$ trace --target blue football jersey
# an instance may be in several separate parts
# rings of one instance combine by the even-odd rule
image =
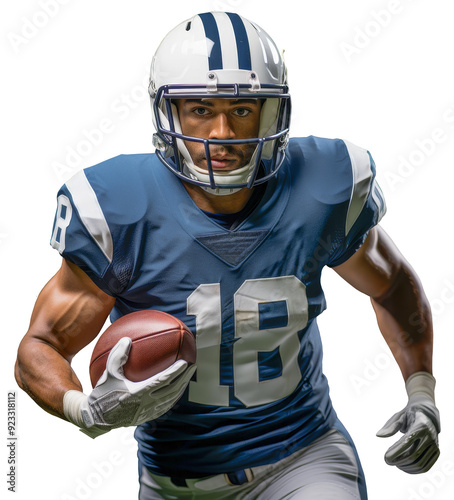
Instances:
[[[277,461],[312,442],[332,427],[337,418],[330,400],[328,383],[322,372],[322,347],[316,319],[326,306],[320,279],[323,266],[336,266],[347,260],[360,247],[370,228],[377,224],[385,210],[384,199],[375,179],[375,166],[368,152],[345,141],[310,137],[290,140],[285,161],[276,176],[267,182],[263,195],[253,210],[232,231],[223,227],[196,206],[178,178],[164,167],[154,154],[122,155],[78,173],[60,189],[51,243],[64,257],[84,270],[99,288],[116,298],[111,320],[140,309],[158,309],[174,315],[187,324],[197,339],[197,371],[177,405],[161,418],[138,427],[135,434],[139,447],[139,459],[153,472],[173,476],[194,477],[227,472]]]

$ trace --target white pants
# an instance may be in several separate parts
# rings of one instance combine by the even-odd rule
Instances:
[[[169,477],[152,474],[144,467],[141,474],[139,500],[167,500],[182,499],[229,500],[367,500],[364,477],[352,442],[338,430],[334,428],[310,445],[276,463],[246,470],[249,482],[239,485],[228,484],[228,479],[223,475],[212,476],[207,478],[186,480],[186,486],[176,486]]]

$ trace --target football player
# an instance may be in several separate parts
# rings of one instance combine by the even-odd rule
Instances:
[[[284,62],[272,39],[259,26],[231,12],[202,13],[180,24],[165,37],[153,58],[149,90],[153,109],[155,154],[121,155],[78,173],[60,189],[51,245],[63,256],[62,266],[38,297],[29,329],[20,346],[16,371],[18,383],[44,409],[73,423],[92,438],[121,426],[135,426],[139,449],[140,499],[204,498],[209,499],[367,499],[365,479],[355,447],[331,405],[327,380],[322,372],[322,347],[316,319],[326,307],[320,280],[322,269],[327,265],[360,291],[370,296],[382,332],[403,374],[409,403],[386,423],[377,435],[385,437],[400,431],[404,434],[386,453],[386,462],[412,474],[428,471],[438,458],[439,413],[435,405],[432,369],[432,330],[430,309],[417,275],[378,224],[385,211],[384,197],[376,182],[374,161],[367,151],[346,141],[313,137],[288,139],[291,108]],[[131,341],[123,338],[111,351],[103,378],[87,396],[71,366],[73,356],[96,337],[109,313],[112,321],[132,311],[154,308],[174,315],[191,327],[197,342],[197,370],[181,361],[145,382],[130,382],[122,372]]]

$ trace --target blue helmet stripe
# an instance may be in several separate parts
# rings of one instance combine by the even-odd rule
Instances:
[[[209,53],[209,70],[223,69],[222,55],[219,31],[214,17],[212,13],[198,14],[202,21],[204,28],[206,37],[214,43]]]
[[[250,70],[252,69],[250,48],[247,34],[246,29],[242,20],[238,14],[232,13],[227,13],[232,23],[236,40],[237,45],[238,59],[239,69],[244,70]]]

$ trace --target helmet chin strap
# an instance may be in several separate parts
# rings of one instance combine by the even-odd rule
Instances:
[[[207,186],[199,185],[199,187],[208,193],[219,196],[224,196],[233,194],[244,188],[223,188],[219,180],[221,180],[225,183],[235,183],[240,177],[240,181],[243,176],[235,176],[232,171],[231,175],[222,175],[214,174],[214,177],[217,187],[213,189]],[[203,170],[193,164],[190,167],[184,159],[183,171],[188,177],[194,180],[209,183],[210,181],[209,175]],[[246,166],[241,169],[236,169],[239,170],[246,169]]]

